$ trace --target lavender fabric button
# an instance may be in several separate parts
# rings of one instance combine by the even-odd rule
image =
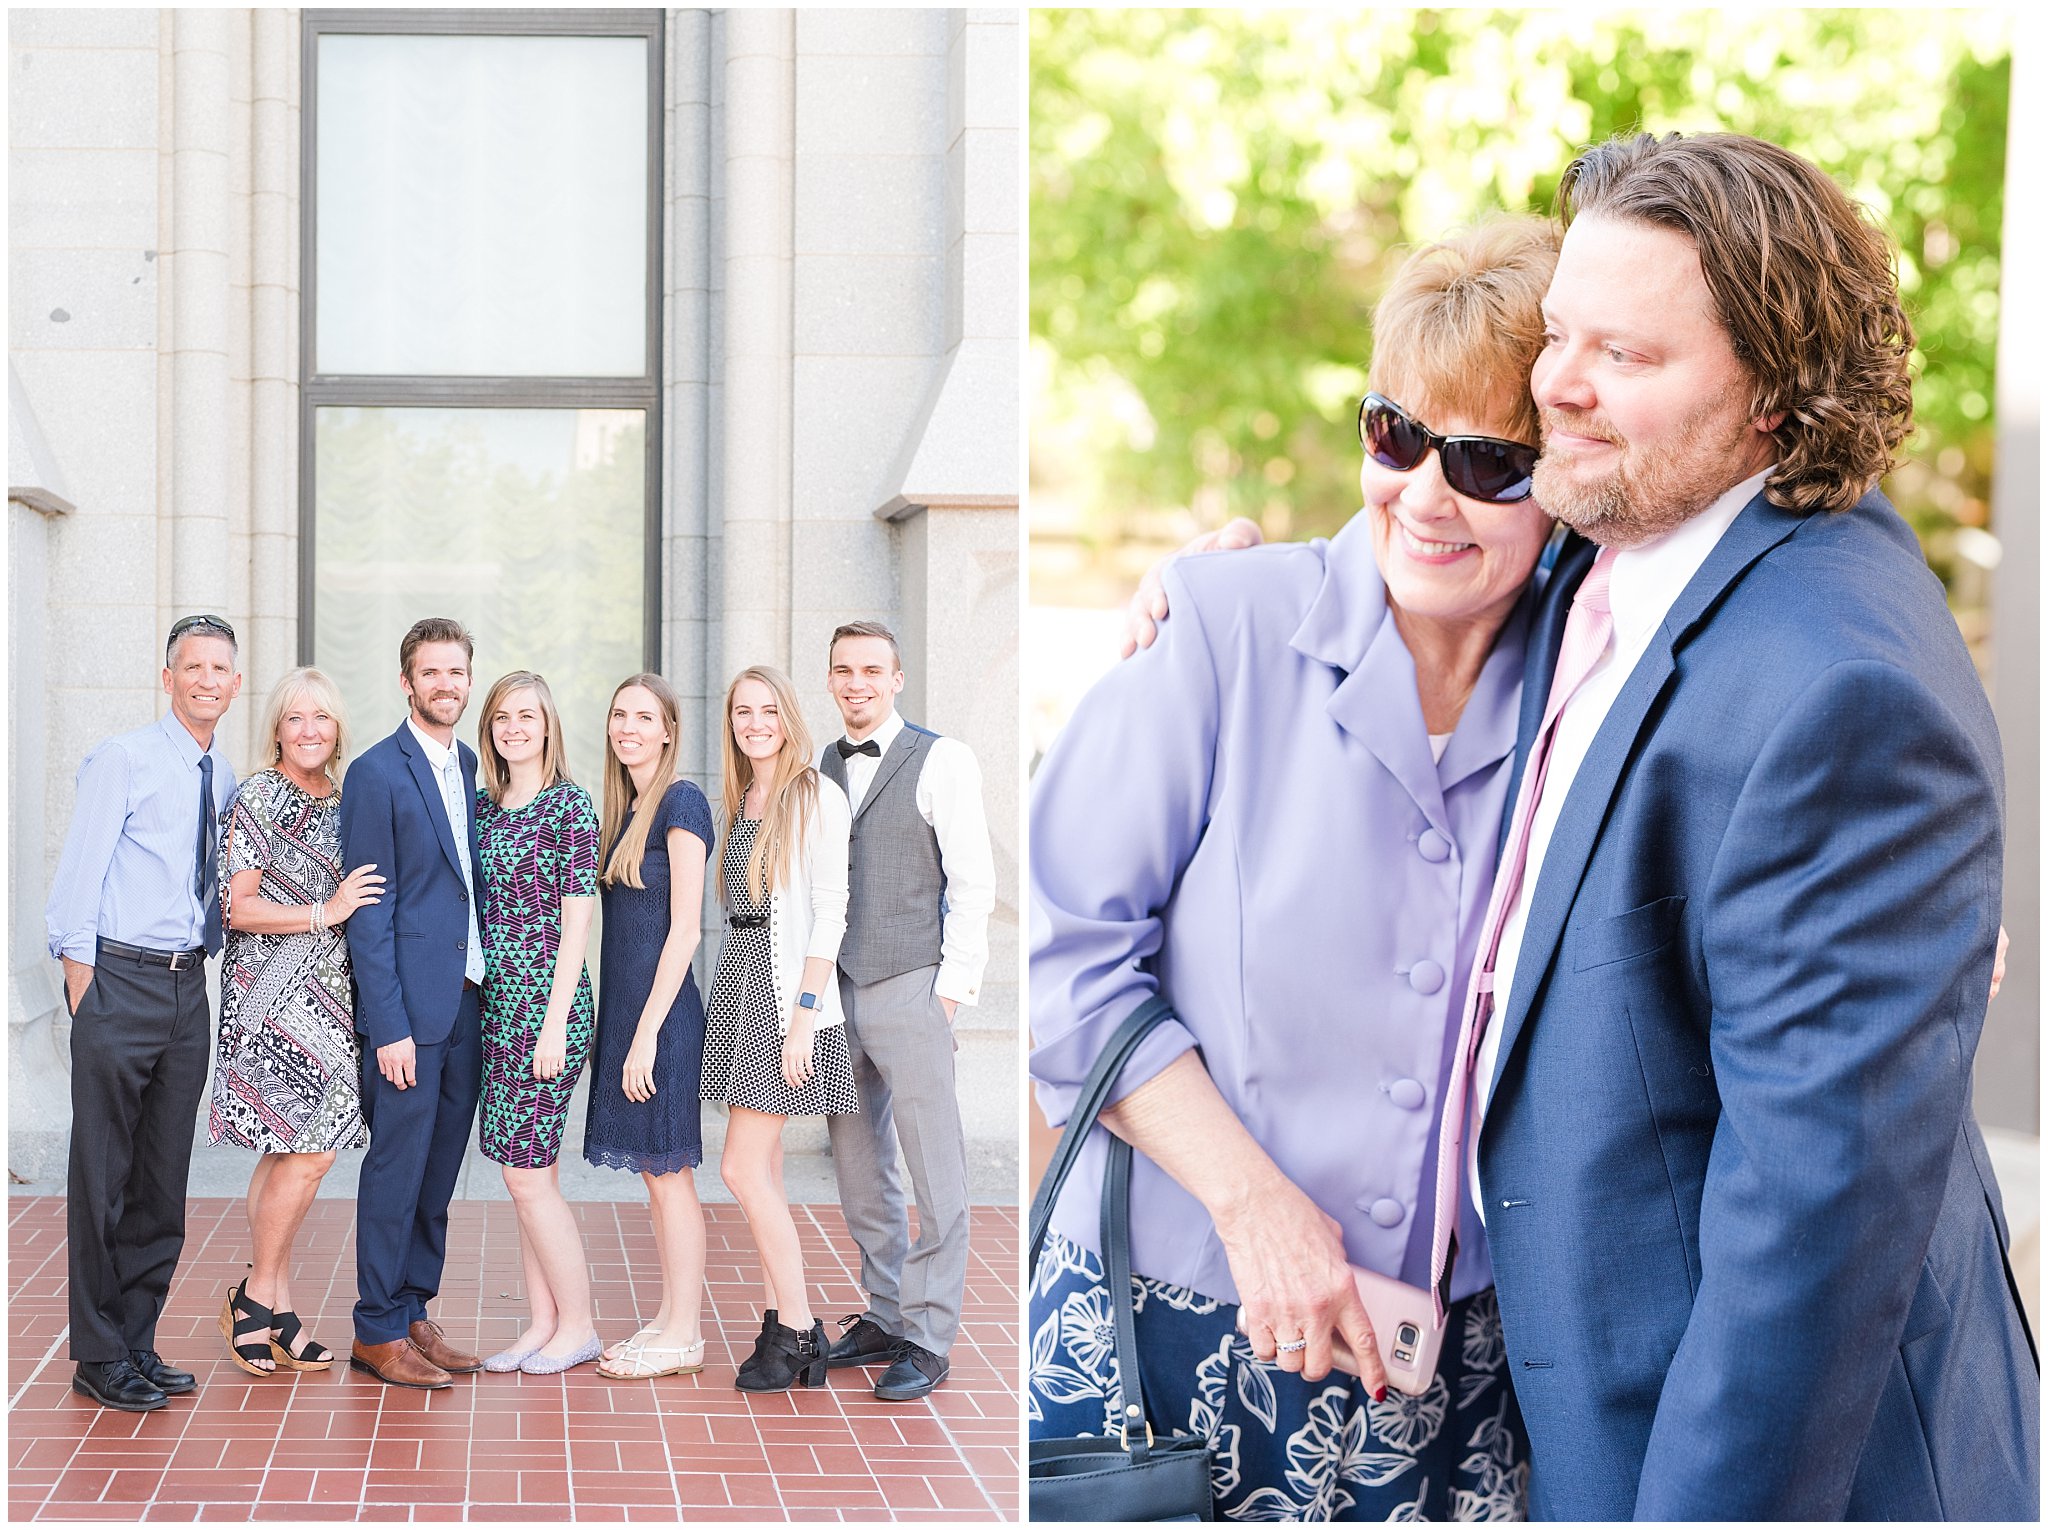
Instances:
[[[1392,1083],[1387,1090],[1388,1096],[1392,1103],[1404,1109],[1413,1110],[1420,1108],[1425,1101],[1426,1093],[1422,1085],[1414,1079],[1403,1078]]]
[[[1418,852],[1424,860],[1434,864],[1443,862],[1450,856],[1451,848],[1449,840],[1434,828],[1423,830],[1416,842]]]
[[[1409,984],[1418,994],[1429,995],[1436,993],[1443,985],[1445,978],[1444,968],[1432,960],[1424,959],[1411,966],[1408,976]]]
[[[1384,1228],[1391,1228],[1400,1224],[1407,1215],[1406,1207],[1399,1201],[1389,1198],[1382,1198],[1373,1202],[1369,1209],[1369,1215],[1376,1224]]]

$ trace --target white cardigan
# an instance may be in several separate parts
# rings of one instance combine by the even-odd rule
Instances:
[[[819,773],[816,811],[807,819],[801,847],[788,882],[772,888],[769,925],[777,1020],[784,1034],[800,991],[805,960],[813,956],[834,964],[846,929],[851,809],[843,789]],[[836,969],[824,984],[823,1006],[814,1025],[819,1029],[844,1023]]]

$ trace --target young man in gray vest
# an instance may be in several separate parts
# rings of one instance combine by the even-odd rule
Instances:
[[[861,1096],[861,1113],[828,1117],[842,1209],[862,1253],[862,1283],[870,1300],[866,1314],[847,1318],[827,1360],[832,1368],[887,1364],[874,1395],[889,1402],[922,1398],[946,1376],[964,1295],[969,1229],[964,1138],[955,1090],[953,1019],[959,1006],[975,1004],[987,956],[987,921],[994,904],[994,873],[977,763],[967,746],[902,721],[893,707],[904,681],[896,638],[878,622],[854,622],[836,629],[829,650],[829,686],[848,734],[824,748],[819,768],[847,791],[852,808],[847,926],[838,959],[847,1037]],[[918,1211],[918,1239],[911,1246],[897,1156],[900,1141]]]

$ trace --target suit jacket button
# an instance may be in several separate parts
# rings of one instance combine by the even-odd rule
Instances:
[[[1404,1109],[1415,1110],[1422,1106],[1426,1098],[1426,1091],[1418,1080],[1404,1078],[1394,1081],[1387,1089],[1388,1096],[1392,1103]]]
[[[1422,995],[1433,995],[1443,986],[1445,979],[1444,969],[1432,960],[1424,959],[1415,963],[1409,970],[1408,979],[1413,990]]]
[[[1424,860],[1433,864],[1439,864],[1447,860],[1451,852],[1450,840],[1433,828],[1423,830],[1416,842],[1417,851]]]
[[[1407,1215],[1406,1207],[1399,1201],[1389,1198],[1382,1198],[1373,1202],[1368,1213],[1374,1223],[1384,1228],[1391,1228],[1400,1224]]]

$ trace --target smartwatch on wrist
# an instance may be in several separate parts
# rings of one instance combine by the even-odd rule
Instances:
[[[822,1013],[822,1000],[819,995],[808,992],[800,993],[798,1003],[800,1008],[811,1010],[817,1013]]]

